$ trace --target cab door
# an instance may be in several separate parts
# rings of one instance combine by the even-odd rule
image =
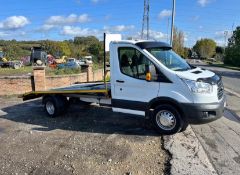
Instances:
[[[112,101],[113,111],[118,112],[128,113],[140,115],[144,116],[146,111],[148,102],[156,97],[157,97],[160,85],[158,78],[158,72],[155,66],[149,58],[136,48],[131,46],[127,47],[118,47],[118,58],[115,63],[114,78],[112,82],[113,83],[112,96]],[[151,70],[151,80],[146,80],[146,76]]]

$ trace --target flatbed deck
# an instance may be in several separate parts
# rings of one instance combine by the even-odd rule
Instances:
[[[95,97],[110,98],[111,91],[111,87],[110,83],[106,83],[106,85],[102,82],[93,82],[91,83],[85,83],[75,84],[70,86],[57,88],[41,91],[31,91],[20,96],[18,97],[23,98],[23,101],[29,100],[41,97],[45,95],[51,95],[58,94],[66,96],[72,96],[76,95],[77,96],[82,95],[86,96],[86,95]]]

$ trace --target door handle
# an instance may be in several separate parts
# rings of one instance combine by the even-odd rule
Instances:
[[[124,83],[124,81],[122,80],[116,80],[116,82],[120,83]]]

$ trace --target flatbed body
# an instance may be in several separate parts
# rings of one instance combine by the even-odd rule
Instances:
[[[48,95],[62,95],[68,97],[86,98],[101,99],[110,99],[111,97],[111,87],[110,83],[103,84],[105,83],[102,82],[92,82],[88,83],[84,83],[76,84],[69,86],[63,87],[40,91],[32,91],[24,94],[20,96],[21,99],[22,97],[24,101],[33,99],[41,97]]]

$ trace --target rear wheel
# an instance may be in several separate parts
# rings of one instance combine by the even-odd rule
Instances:
[[[48,114],[48,115],[53,116],[55,114],[56,106],[52,100],[48,100],[45,105],[46,110]]]
[[[58,116],[64,113],[65,112],[66,112],[68,106],[68,102],[66,97],[62,96],[47,96],[43,98],[43,102],[45,111],[48,115],[48,116],[53,118]]]
[[[182,128],[184,122],[183,121],[181,118],[181,116],[177,109],[171,105],[167,104],[163,105],[160,105],[155,109],[153,114],[152,117],[152,121],[157,131],[161,134],[167,135],[174,134],[180,131]]]

